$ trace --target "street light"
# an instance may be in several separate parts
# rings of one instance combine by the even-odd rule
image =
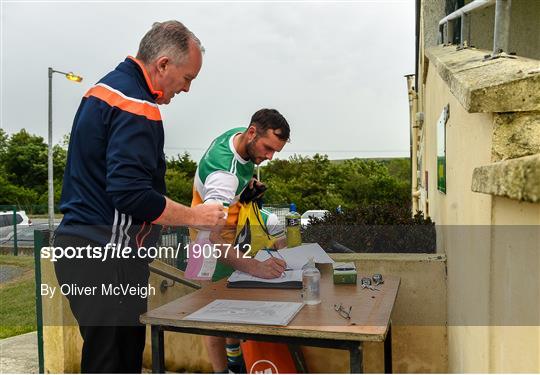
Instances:
[[[50,241],[52,241],[52,233],[54,229],[54,196],[53,173],[53,155],[52,132],[52,79],[53,73],[58,73],[64,75],[68,80],[76,82],[81,82],[83,78],[70,72],[67,73],[55,70],[49,66],[48,71],[48,88],[49,92],[48,99],[48,210],[49,222],[48,220],[50,235]]]

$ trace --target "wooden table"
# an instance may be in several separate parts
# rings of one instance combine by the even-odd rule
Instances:
[[[321,270],[321,303],[314,306],[304,306],[287,327],[249,324],[234,324],[187,321],[182,318],[218,299],[276,301],[301,301],[299,289],[231,289],[226,287],[226,281],[222,280],[141,315],[141,323],[151,325],[152,353],[152,369],[154,373],[164,373],[164,331],[171,331],[212,336],[218,336],[272,342],[282,342],[290,344],[350,350],[350,373],[362,373],[362,342],[367,341],[384,342],[384,363],[385,373],[392,373],[391,342],[391,315],[400,283],[399,277],[384,275],[384,284],[377,286],[381,291],[374,291],[360,288],[360,277],[369,275],[359,275],[357,285],[334,285],[332,279],[332,269],[324,265]],[[334,304],[341,304],[347,309],[352,306],[351,319],[347,320],[339,315],[334,308]]]

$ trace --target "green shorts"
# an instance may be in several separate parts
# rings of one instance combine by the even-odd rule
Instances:
[[[212,281],[215,282],[220,280],[224,278],[228,278],[235,270],[234,268],[219,261],[218,261],[216,265],[216,268],[212,277]]]

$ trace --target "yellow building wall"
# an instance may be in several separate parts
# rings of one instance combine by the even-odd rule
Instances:
[[[538,324],[540,317],[540,205],[496,196],[493,200],[493,235],[491,291],[491,318],[493,326],[490,333],[490,372],[540,372],[540,328]]]
[[[450,372],[487,372],[489,358],[488,346],[489,331],[483,327],[472,327],[475,322],[487,322],[489,318],[490,240],[489,228],[491,203],[491,196],[474,193],[470,190],[470,181],[474,167],[489,163],[491,156],[491,114],[469,114],[450,92],[446,84],[441,78],[434,67],[430,66],[427,71],[424,100],[425,115],[424,126],[424,167],[428,172],[428,190],[427,197],[430,215],[437,226],[437,251],[447,255],[448,277],[448,351]],[[447,181],[446,195],[437,189],[437,123],[445,105],[449,105],[449,117],[446,127],[446,150]]]
[[[80,372],[80,355],[82,347],[82,339],[76,321],[71,312],[67,298],[58,291],[53,298],[42,297],[44,356],[44,373],[76,373]],[[47,284],[52,287],[56,287],[57,292],[59,288],[54,269],[54,263],[48,259],[41,258],[41,269],[42,283]]]
[[[491,220],[491,196],[471,192],[471,179],[474,168],[491,162],[491,152],[492,126],[493,116],[489,113],[468,113],[450,91],[446,83],[439,75],[435,67],[430,65],[428,70],[424,100],[425,104],[425,118],[424,122],[425,136],[425,166],[429,172],[428,197],[431,209],[430,216],[438,225],[489,225]],[[446,127],[446,194],[439,191],[437,187],[437,123],[445,105],[449,105],[449,117]]]
[[[450,372],[540,372],[539,326],[540,286],[540,239],[538,233],[534,234],[540,223],[540,205],[472,192],[471,187],[473,168],[491,164],[493,121],[493,113],[468,113],[452,93],[432,65],[420,68],[420,82],[425,81],[424,95],[419,98],[425,111],[424,131],[424,168],[429,174],[427,198],[430,216],[438,226],[438,252],[446,253],[448,272],[448,363]],[[450,116],[446,126],[446,145],[447,189],[446,194],[437,191],[437,122],[443,109],[448,103],[450,108]],[[529,225],[526,227],[508,229],[508,225]]]

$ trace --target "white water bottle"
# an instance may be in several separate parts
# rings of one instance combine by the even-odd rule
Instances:
[[[313,258],[311,258],[303,270],[302,277],[302,282],[303,286],[302,295],[303,302],[308,305],[315,305],[321,303],[320,294],[320,278],[321,278],[319,270],[315,267],[315,263]]]

